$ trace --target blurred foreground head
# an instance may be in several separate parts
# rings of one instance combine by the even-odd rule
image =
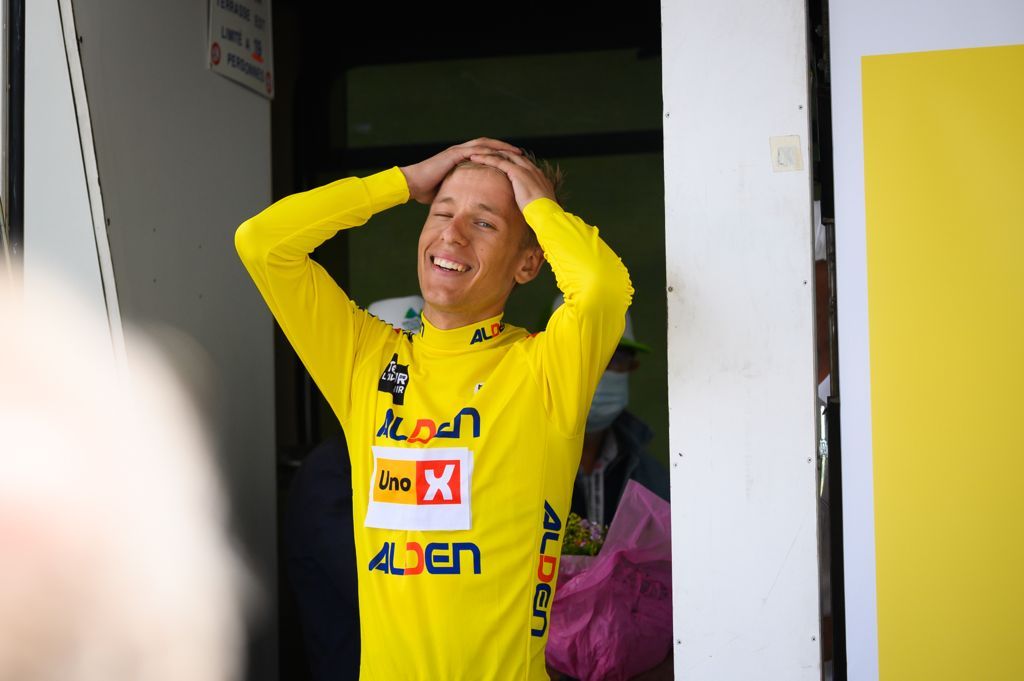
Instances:
[[[175,376],[144,340],[130,338],[128,371],[116,365],[105,320],[85,317],[82,303],[55,289],[43,294],[35,282],[28,307],[0,281],[0,674],[0,678],[24,681],[225,681],[236,678],[242,632],[241,606],[246,578],[226,533],[225,512],[202,429]]]

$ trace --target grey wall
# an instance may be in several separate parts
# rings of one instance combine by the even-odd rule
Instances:
[[[265,588],[266,606],[251,644],[248,679],[277,679],[273,375],[271,318],[233,250],[233,231],[239,223],[270,203],[270,104],[266,99],[206,69],[207,1],[195,0],[156,3],[125,0],[76,0],[75,8],[107,216],[109,239],[122,314],[126,323],[169,326],[196,340],[207,360],[189,363],[218,449],[239,538]]]

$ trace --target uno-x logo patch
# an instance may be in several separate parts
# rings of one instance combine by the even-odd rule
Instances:
[[[395,353],[381,375],[378,386],[378,391],[391,394],[395,405],[403,405],[405,393],[408,386],[409,380],[408,365],[402,365],[398,364],[398,355]]]
[[[374,464],[365,524],[368,527],[403,530],[468,530],[471,526],[470,494],[472,475],[472,453],[466,448],[404,449],[373,446]]]
[[[461,463],[458,459],[430,461],[410,461],[379,458],[377,462],[378,478],[373,490],[373,497],[377,501],[401,504],[461,504],[461,489],[459,471]]]

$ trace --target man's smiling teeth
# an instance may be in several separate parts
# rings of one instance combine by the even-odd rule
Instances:
[[[464,272],[468,269],[465,265],[439,257],[434,257],[433,261],[435,265],[447,270],[460,272]]]

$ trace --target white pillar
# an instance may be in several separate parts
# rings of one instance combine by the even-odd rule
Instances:
[[[799,0],[699,2],[663,2],[663,51],[669,379],[676,677],[687,681],[764,679],[813,680],[820,675],[815,479],[816,426],[810,157],[808,139],[808,72],[805,5]]]

